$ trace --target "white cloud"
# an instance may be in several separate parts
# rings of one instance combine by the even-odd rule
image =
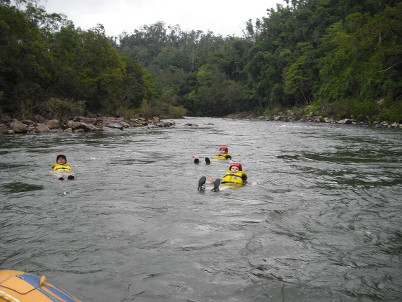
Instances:
[[[198,1],[184,0],[90,0],[42,0],[41,4],[45,6],[48,13],[63,13],[78,27],[87,30],[101,23],[105,28],[106,34],[110,36],[117,36],[124,31],[128,33],[144,25],[150,25],[160,21],[165,22],[166,26],[179,24],[182,30],[201,30],[206,33],[209,29],[216,34],[241,36],[245,27],[246,21],[267,16],[266,9],[275,8],[277,3],[285,5],[283,0],[250,0],[246,1],[234,0],[202,0]]]

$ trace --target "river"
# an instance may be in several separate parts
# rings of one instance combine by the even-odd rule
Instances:
[[[402,301],[402,131],[393,129],[382,129],[344,125],[205,118],[174,119],[176,126],[168,128],[135,128],[76,134],[61,133],[0,136],[0,246],[0,269],[13,269],[46,276],[49,281],[68,291],[82,301],[92,302],[99,301],[229,301],[234,302],[265,301]],[[193,163],[192,155],[214,157],[221,145],[227,145],[234,160],[241,162],[251,182],[258,182],[257,186],[247,185],[242,188],[200,192],[196,189],[200,176],[222,177],[228,167],[228,162]],[[59,153],[64,153],[76,173],[76,179],[60,181],[51,173],[51,166]],[[194,122],[198,127],[185,125]]]

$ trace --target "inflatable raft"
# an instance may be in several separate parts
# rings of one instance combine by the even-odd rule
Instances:
[[[0,271],[0,302],[10,301],[13,302],[74,302],[80,302],[79,300],[66,292],[47,282],[45,276],[41,276],[41,277],[20,271],[9,270]]]

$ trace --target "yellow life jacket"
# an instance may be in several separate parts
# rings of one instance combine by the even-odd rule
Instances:
[[[223,154],[219,153],[215,155],[215,159],[222,160],[230,159],[233,157],[228,153],[226,153],[222,155]]]
[[[52,165],[53,172],[54,171],[67,172],[71,172],[72,170],[71,166],[68,164],[67,163],[65,164],[64,165],[55,163],[55,164]]]
[[[247,180],[248,177],[246,173],[242,171],[239,171],[235,173],[233,173],[229,170],[227,170],[224,177],[222,178],[221,183],[227,185],[243,185],[244,181]]]

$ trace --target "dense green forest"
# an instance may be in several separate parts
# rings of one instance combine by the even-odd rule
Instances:
[[[124,32],[118,37],[107,37],[102,24],[87,31],[78,28],[64,15],[48,12],[34,0],[0,0],[0,114],[2,118],[31,118],[36,115],[61,119],[79,115],[111,115],[129,117],[143,116],[180,117],[184,115],[203,116],[222,116],[242,112],[261,115],[287,111],[299,116],[311,114],[341,119],[350,118],[363,122],[378,120],[402,122],[401,75],[402,57],[401,36],[402,2],[394,0],[286,0],[275,8],[261,13],[261,18],[247,21],[242,37],[216,35],[212,32],[205,33],[199,30],[182,31],[179,25],[167,26],[162,22],[143,26],[130,33]]]

